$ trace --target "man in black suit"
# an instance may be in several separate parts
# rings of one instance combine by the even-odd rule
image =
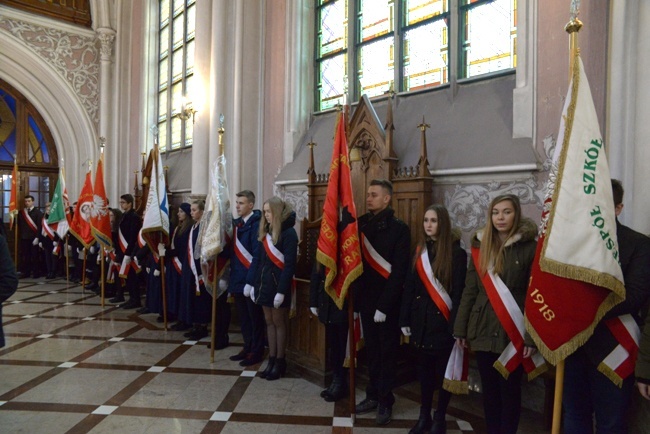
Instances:
[[[39,246],[39,235],[41,231],[41,221],[44,215],[39,209],[34,206],[34,197],[31,195],[26,195],[24,201],[24,208],[19,212],[18,219],[18,227],[20,238],[20,255],[19,268],[20,270],[19,277],[24,278],[30,277],[38,278],[41,274],[41,264]]]

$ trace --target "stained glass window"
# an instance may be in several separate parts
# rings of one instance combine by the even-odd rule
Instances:
[[[517,0],[316,0],[316,111],[325,110],[345,101],[358,99],[361,95],[378,96],[391,91],[412,91],[447,84],[454,78],[468,78],[516,67]],[[450,54],[450,41],[461,41],[453,45],[455,52]],[[348,19],[348,14],[356,14],[351,23]],[[458,11],[457,15],[451,13],[453,9]],[[355,72],[350,77],[348,69]]]
[[[318,25],[316,54],[317,62],[316,98],[318,102],[318,110],[324,110],[343,102],[347,89],[348,74],[347,67],[347,43],[348,21],[347,16],[348,4],[347,0],[317,0],[317,19]]]
[[[460,76],[466,78],[516,67],[517,0],[462,0],[463,4],[460,8],[460,13],[462,41],[461,43],[462,57]]]
[[[16,151],[16,99],[4,90],[0,89],[0,161],[13,162]]]
[[[183,98],[188,95],[194,70],[195,27],[196,11],[195,0],[159,0],[159,23],[158,96],[158,117],[159,143],[161,151],[172,150],[192,145],[193,129],[193,118],[184,120],[176,116],[181,107]]]

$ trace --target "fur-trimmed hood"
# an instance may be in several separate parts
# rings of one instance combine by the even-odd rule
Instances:
[[[520,223],[516,233],[506,241],[506,246],[509,246],[521,241],[527,241],[534,240],[537,235],[537,226],[533,220],[529,218],[523,217],[520,221]],[[473,236],[471,240],[472,247],[478,247],[480,246],[483,234],[485,228],[480,228]]]

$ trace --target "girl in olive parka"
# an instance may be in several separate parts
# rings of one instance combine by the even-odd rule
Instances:
[[[520,203],[518,197],[508,194],[495,197],[488,208],[487,223],[485,228],[477,232],[472,239],[472,247],[480,249],[478,269],[474,261],[470,260],[464,289],[454,327],[457,344],[465,347],[469,346],[475,354],[482,385],[484,410],[488,434],[515,434],[519,423],[521,400],[521,379],[523,372],[521,365],[505,379],[493,366],[510,341],[489,300],[480,275],[493,267],[494,273],[498,275],[509,289],[521,310],[523,310],[531,269],[536,247],[536,226],[531,220],[522,218]],[[526,333],[524,357],[532,355],[535,351],[531,338]]]

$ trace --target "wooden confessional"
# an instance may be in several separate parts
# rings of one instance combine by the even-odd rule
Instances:
[[[393,131],[392,100],[389,100],[386,124],[382,126],[373,107],[368,98],[363,96],[351,117],[348,127],[348,142],[350,154],[352,187],[358,215],[366,213],[365,195],[371,181],[378,178],[389,179],[395,188],[391,204],[397,216],[409,225],[413,246],[422,229],[421,220],[425,210],[433,201],[433,179],[429,171],[428,165],[424,124],[419,127],[422,131],[420,143],[409,146],[420,146],[420,156],[416,166],[398,167],[398,158],[393,149]],[[302,221],[297,272],[297,316],[291,320],[289,329],[288,360],[292,369],[311,381],[323,384],[330,368],[326,362],[327,345],[324,326],[309,312],[309,283],[320,227],[320,221],[326,194],[329,174],[316,174],[314,167],[313,148],[310,148],[310,165],[308,169],[308,217]]]

